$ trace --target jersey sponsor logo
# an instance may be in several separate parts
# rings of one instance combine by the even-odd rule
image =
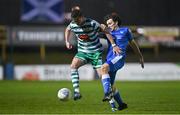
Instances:
[[[85,34],[81,34],[77,36],[82,40],[89,40],[89,36]]]

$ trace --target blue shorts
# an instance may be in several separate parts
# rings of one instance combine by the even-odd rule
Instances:
[[[124,66],[125,60],[125,56],[119,55],[116,56],[110,60],[106,61],[106,62],[109,66],[109,73],[111,80],[111,85],[113,85],[115,80],[116,74],[116,72]]]

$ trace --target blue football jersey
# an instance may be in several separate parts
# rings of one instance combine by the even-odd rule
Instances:
[[[117,46],[121,48],[121,52],[122,51],[120,55],[124,57],[125,55],[126,57],[126,50],[129,40],[130,42],[133,38],[131,33],[129,29],[130,28],[124,27],[120,28],[116,29],[118,30],[111,31],[111,35],[112,35],[115,42]],[[106,61],[108,61],[112,59],[117,55],[113,53],[113,48],[110,42],[109,41],[108,39],[108,47]]]

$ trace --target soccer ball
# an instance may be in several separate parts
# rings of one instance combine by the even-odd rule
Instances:
[[[61,88],[58,92],[57,97],[62,101],[66,101],[70,99],[71,97],[71,91],[67,88]]]

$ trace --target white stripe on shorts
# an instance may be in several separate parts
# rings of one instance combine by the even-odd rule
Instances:
[[[122,59],[123,56],[121,55],[116,56],[113,60],[112,58],[111,62],[114,64],[121,59]]]

